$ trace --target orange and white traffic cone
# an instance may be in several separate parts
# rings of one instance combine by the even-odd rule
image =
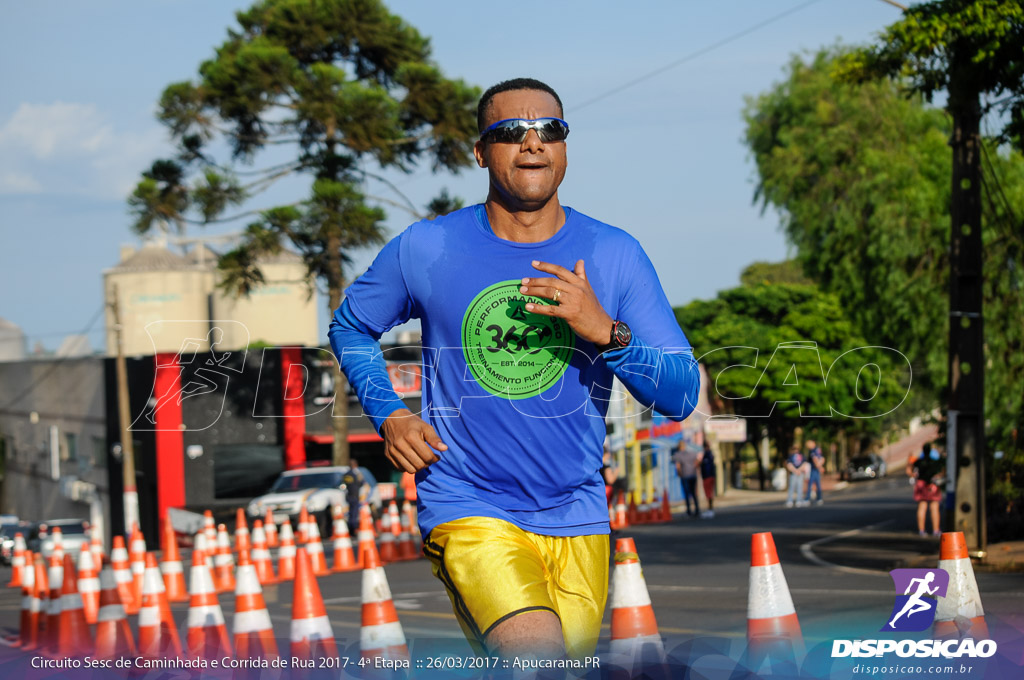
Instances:
[[[751,562],[749,581],[747,628],[748,647],[758,658],[774,649],[774,655],[786,660],[802,654],[803,645],[802,632],[771,532],[763,532],[752,535]]]
[[[217,596],[210,571],[207,566],[205,554],[197,551],[193,553],[193,559],[190,574],[190,605],[188,611],[186,645],[190,658],[210,660],[232,655],[223,614]]]
[[[296,546],[290,521],[286,519],[281,526],[280,537],[280,546],[278,552],[278,577],[279,581],[292,580],[295,575]]]
[[[270,617],[264,600],[256,566],[252,562],[244,551],[240,556],[236,573],[235,610],[233,621],[233,631],[236,659],[264,659],[268,660],[278,658],[279,654]],[[260,519],[254,523],[253,542],[258,544],[259,537],[257,533],[262,531]]]
[[[614,662],[628,669],[642,669],[646,672],[666,663],[666,656],[633,538],[618,538],[616,542],[612,580],[611,606],[612,610],[610,652]]]
[[[234,559],[232,554],[229,536],[225,525],[221,523],[218,527],[216,547],[216,554],[214,558],[215,579],[217,592],[233,592],[235,587],[234,572]]]
[[[263,521],[264,529],[267,541],[267,547],[272,549],[278,547],[278,532],[272,511],[268,509]]]
[[[176,657],[183,657],[181,644],[165,593],[164,584],[154,554],[146,553],[142,602],[138,617],[138,651],[141,656],[148,659]]]
[[[96,624],[99,607],[100,591],[100,584],[97,570],[93,562],[93,556],[91,551],[83,548],[79,553],[77,589],[82,601],[84,615],[88,624]]]
[[[418,524],[417,515],[417,511],[415,504],[411,504],[407,501],[403,501],[403,517],[408,519],[409,530],[414,549],[415,559],[417,559],[421,556],[422,540]],[[403,519],[403,526],[405,526],[405,519]]]
[[[296,551],[296,569],[293,592],[293,604],[290,636],[291,644],[291,656],[298,659],[334,658],[338,655],[337,648],[333,633],[307,551],[303,546]]]
[[[663,493],[661,509],[661,522],[670,522],[672,518],[671,511],[671,507],[669,499],[669,494],[666,488]]]
[[[394,535],[392,531],[392,519],[389,513],[386,511],[382,513],[379,553],[379,559],[384,563],[391,563],[396,561],[397,553]]]
[[[118,587],[119,596],[126,613],[131,614],[137,614],[141,601],[136,599],[134,579],[129,560],[129,556],[122,536],[114,536],[111,554],[111,564]]]
[[[49,639],[48,620],[48,601],[49,595],[48,572],[41,555],[35,553],[33,566],[34,576],[34,598],[38,603],[38,613],[36,617],[36,624],[35,633],[31,638],[29,645],[22,648],[27,649],[45,649]]]
[[[57,653],[63,658],[84,657],[93,653],[93,642],[83,609],[81,596],[77,587],[77,576],[73,557],[69,554],[65,554],[63,568],[63,582],[61,590],[61,611],[59,628]],[[88,555],[88,550],[81,553]]]
[[[63,558],[65,553],[64,549],[63,536],[62,530],[58,527],[54,527],[51,538],[52,542],[52,554],[57,556],[59,560],[63,563]]]
[[[325,552],[317,521],[313,517],[307,525],[308,541],[305,547],[310,557],[315,576],[323,576],[330,573],[326,560]]]
[[[62,560],[53,552],[49,558],[47,573],[47,581],[49,588],[49,592],[47,604],[47,636],[44,648],[54,654],[58,653],[60,624],[60,618],[62,603],[61,592],[63,587],[64,573]]]
[[[397,548],[398,560],[415,560],[418,556],[416,547],[412,536],[410,515],[407,511],[407,507],[403,507],[403,511],[400,518],[400,531]]]
[[[94,566],[99,570],[102,566],[105,560],[106,556],[104,548],[102,535],[99,526],[93,526],[90,530],[90,538],[89,549],[92,554]]]
[[[409,652],[404,633],[396,612],[387,580],[381,561],[376,549],[368,549],[367,556],[362,575],[362,622],[360,636],[361,657],[368,660],[377,657],[390,660],[409,661]]]
[[[352,542],[347,523],[344,517],[336,514],[333,523],[333,534],[332,538],[333,552],[333,572],[346,572],[358,570],[359,566],[356,562]],[[340,505],[335,507],[340,509]]]
[[[258,580],[261,585],[277,584],[277,578],[274,573],[272,560],[266,542],[262,521],[258,519],[254,521],[251,539],[253,544],[250,564],[254,567]],[[236,593],[238,575],[236,569]]]
[[[130,535],[128,548],[130,565],[133,579],[134,601],[141,604],[147,549],[145,539],[137,523],[136,522]]]
[[[367,556],[370,550],[377,551],[376,544],[376,537],[373,525],[372,516],[368,506],[363,506],[360,510],[360,524],[357,537],[359,554],[358,557],[360,569],[365,567]]]
[[[300,513],[296,528],[296,536],[295,536],[297,545],[304,546],[309,540],[308,526],[310,519],[308,511],[304,504],[300,509]]]
[[[11,581],[7,583],[7,587],[21,587],[23,582],[23,570],[26,569],[26,544],[22,533],[18,532],[15,535],[13,545],[13,555],[11,564],[13,569]]]
[[[95,653],[98,658],[111,659],[136,656],[135,642],[120,599],[118,583],[112,568],[107,565],[102,568],[100,575],[100,603],[96,627],[96,646]]]
[[[39,621],[40,604],[35,587],[35,569],[32,552],[27,550],[22,553],[22,557],[26,564],[21,577],[22,601],[20,620],[18,646],[27,649],[33,648],[37,641]]]
[[[167,597],[169,602],[180,602],[189,601],[189,592],[186,587],[183,566],[181,560],[177,539],[173,526],[168,520],[164,526],[164,541],[165,549],[162,562],[160,564],[160,569],[164,582]]]
[[[234,548],[236,553],[240,553],[243,551],[251,551],[252,547],[249,529],[247,523],[245,511],[243,508],[237,508],[236,513],[235,542]]]
[[[625,499],[625,492],[620,491],[617,498],[615,506],[616,522],[616,530],[621,530],[629,527],[627,512],[627,507]]]
[[[206,537],[207,542],[210,547],[216,545],[217,537],[217,527],[211,510],[208,509],[204,511],[203,528],[203,532]]]
[[[949,583],[946,595],[938,600],[934,622],[933,633],[936,638],[958,637],[963,638],[970,637],[976,639],[987,638],[989,634],[979,591],[971,562],[968,553],[965,538],[962,532],[946,532],[941,535],[939,567],[949,573]]]

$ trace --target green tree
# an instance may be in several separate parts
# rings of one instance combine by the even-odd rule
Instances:
[[[325,286],[330,311],[340,305],[352,250],[384,241],[382,204],[398,206],[420,217],[419,211],[380,173],[383,168],[408,172],[427,162],[434,171],[456,171],[470,165],[472,144],[476,137],[475,106],[480,90],[459,80],[446,78],[430,59],[429,41],[377,0],[263,0],[236,15],[238,23],[212,57],[200,66],[198,80],[170,84],[161,96],[158,117],[167,126],[179,148],[178,158],[157,160],[140,181],[129,201],[137,232],[250,217],[240,246],[220,258],[224,289],[245,296],[264,281],[259,259],[290,244],[302,254],[310,275]],[[223,215],[290,174],[310,178],[310,195],[293,203],[227,218]],[[334,461],[339,464],[348,462],[347,418],[335,417]],[[343,375],[335,369],[338,414],[346,416],[347,399]],[[383,186],[385,195],[369,195],[366,186]],[[430,209],[454,204],[445,194]],[[216,159],[227,148],[229,159]]]
[[[837,438],[842,430],[847,434],[878,434],[883,417],[901,404],[910,388],[910,368],[899,354],[871,345],[857,331],[835,295],[822,292],[814,284],[758,283],[721,291],[714,300],[698,300],[675,310],[680,326],[686,329],[694,350],[706,370],[716,411],[747,417],[751,425],[766,424],[781,456],[789,449],[795,427],[810,428]]]

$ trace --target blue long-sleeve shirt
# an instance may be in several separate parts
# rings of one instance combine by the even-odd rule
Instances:
[[[626,233],[566,208],[566,223],[551,239],[534,244],[501,240],[491,232],[482,206],[473,206],[435,220],[416,223],[383,248],[371,268],[346,291],[346,299],[334,316],[329,333],[332,345],[367,414],[379,430],[385,418],[404,405],[391,387],[378,341],[383,332],[414,317],[423,320],[423,389],[420,416],[432,425],[448,448],[437,462],[416,475],[423,535],[439,523],[469,516],[498,517],[533,532],[552,535],[608,533],[603,481],[599,474],[607,408],[615,375],[639,401],[678,421],[694,409],[700,384],[696,361],[664,295],[654,269],[638,243]],[[535,259],[571,267],[583,258],[591,286],[607,313],[632,327],[632,345],[598,355],[593,345],[576,337],[564,321],[525,311],[526,298],[518,292],[520,278],[546,276],[530,266]]]

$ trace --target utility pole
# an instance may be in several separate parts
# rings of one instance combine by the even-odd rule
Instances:
[[[952,180],[950,262],[949,352],[948,455],[955,460],[955,502],[953,530],[963,532],[969,551],[975,554],[983,553],[987,546],[985,498],[984,376],[983,325],[983,282],[981,220],[980,119],[979,93],[971,78],[969,60],[954,52],[950,65],[948,109],[953,119],[952,148]]]
[[[115,368],[122,456],[124,529],[125,533],[130,532],[139,518],[139,508],[132,435],[130,430],[131,420],[126,363],[124,353],[123,330],[120,313],[118,285],[114,284],[112,288],[112,299],[111,304],[114,322],[113,328],[116,338],[116,359]]]

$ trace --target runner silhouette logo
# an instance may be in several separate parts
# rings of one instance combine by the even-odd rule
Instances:
[[[897,569],[890,572],[897,593],[892,612],[886,625],[880,631],[898,631],[909,632],[926,630],[932,625],[935,615],[937,598],[946,596],[950,576],[944,569]]]

